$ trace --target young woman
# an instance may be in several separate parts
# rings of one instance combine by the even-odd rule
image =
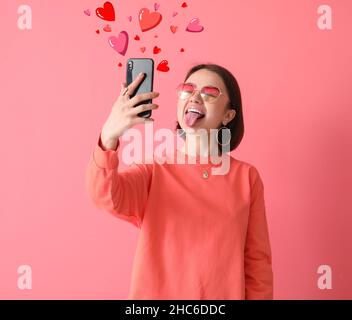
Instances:
[[[175,154],[186,157],[186,164],[171,163],[135,163],[122,171],[118,171],[119,159],[118,155],[119,139],[124,132],[136,124],[151,121],[137,116],[141,111],[159,108],[156,104],[135,106],[138,102],[158,97],[156,91],[130,97],[143,77],[138,78],[127,87],[122,83],[120,95],[113,106],[111,112],[102,129],[88,165],[86,179],[87,189],[96,206],[140,228],[140,235],[134,261],[131,285],[128,299],[273,299],[273,279],[271,250],[265,208],[263,182],[256,167],[222,152],[222,135],[209,135],[209,145],[200,144],[203,134],[218,128],[218,133],[227,128],[231,133],[229,144],[230,150],[234,150],[242,139],[244,130],[240,89],[235,78],[226,68],[213,64],[202,64],[193,67],[187,74],[183,83],[178,86],[177,128],[185,142],[183,147],[175,150]],[[202,159],[216,154],[230,157],[230,170],[226,174],[212,175],[209,170],[214,165],[204,164]],[[215,147],[212,139],[216,139]]]

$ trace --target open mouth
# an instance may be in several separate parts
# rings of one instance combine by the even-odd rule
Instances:
[[[204,117],[205,115],[206,114],[197,109],[193,108],[189,108],[186,110],[186,114],[190,113],[188,112],[196,113],[199,117],[200,118]]]
[[[195,123],[199,120],[205,117],[205,113],[197,109],[190,107],[192,108],[188,108],[185,113],[185,120],[186,124],[190,127],[194,126]]]

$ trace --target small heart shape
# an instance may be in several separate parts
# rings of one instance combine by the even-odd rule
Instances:
[[[118,67],[122,67],[122,63],[119,62],[118,65]]]
[[[108,1],[104,3],[103,7],[100,7],[96,9],[96,15],[100,18],[104,20],[110,21],[114,21],[115,19],[115,13],[113,5],[109,2]]]
[[[153,52],[155,54],[157,54],[161,52],[161,49],[159,47],[155,46],[154,45]]]
[[[99,29],[98,29],[95,31],[98,35],[100,33]]]
[[[158,35],[153,36],[156,38],[158,38]]]
[[[172,17],[174,17],[179,13],[175,11],[174,11],[172,15]]]
[[[160,6],[160,4],[156,3],[154,5],[154,10],[157,11],[158,11],[158,10]]]
[[[177,26],[172,26],[174,25],[170,26],[170,31],[171,29],[172,33],[176,33],[176,32],[178,28]]]
[[[132,16],[128,16],[128,19],[131,23],[132,19]]]
[[[204,27],[200,25],[200,22],[198,18],[193,18],[188,25],[186,29],[186,31],[193,32],[200,32],[204,30]]]
[[[184,52],[185,51],[183,47],[182,49],[181,47],[180,52]]]
[[[137,34],[134,38],[134,40],[139,41],[140,39],[140,38]]]
[[[88,16],[92,15],[91,14],[90,10],[89,9],[85,9],[87,10],[84,10],[84,14],[86,14]]]
[[[106,32],[111,32],[111,26],[108,24],[102,29]]]
[[[158,71],[165,72],[169,71],[168,62],[167,60],[163,60],[158,64],[157,69]]]
[[[149,9],[146,8],[142,8],[139,13],[139,22],[142,32],[144,32],[156,27],[156,26],[161,22],[162,18],[161,14],[157,12],[152,12],[150,13]]]
[[[114,36],[110,36],[108,40],[109,43],[112,48],[116,51],[122,55],[125,55],[126,52],[128,47],[128,35],[126,31],[121,31],[118,36],[119,37]]]
[[[146,49],[146,47],[141,47],[140,50],[143,54],[144,53]]]
[[[181,6],[181,7],[186,8],[187,7],[187,3],[185,2],[183,2]]]

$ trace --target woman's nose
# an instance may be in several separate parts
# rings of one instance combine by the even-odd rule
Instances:
[[[195,90],[190,98],[191,103],[192,102],[196,102],[195,101],[199,103],[202,103],[202,98],[200,94],[200,91],[199,90]]]

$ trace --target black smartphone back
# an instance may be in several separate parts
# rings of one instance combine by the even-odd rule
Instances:
[[[149,92],[153,91],[154,66],[154,59],[144,58],[131,58],[127,60],[126,71],[126,82],[128,86],[138,75],[138,74],[142,72],[145,74],[143,80],[134,92],[130,96],[131,98],[138,94],[143,93]],[[152,113],[151,109],[137,114],[142,117],[150,117]],[[152,103],[152,99],[150,99],[137,103],[134,107],[139,105],[148,103]]]

